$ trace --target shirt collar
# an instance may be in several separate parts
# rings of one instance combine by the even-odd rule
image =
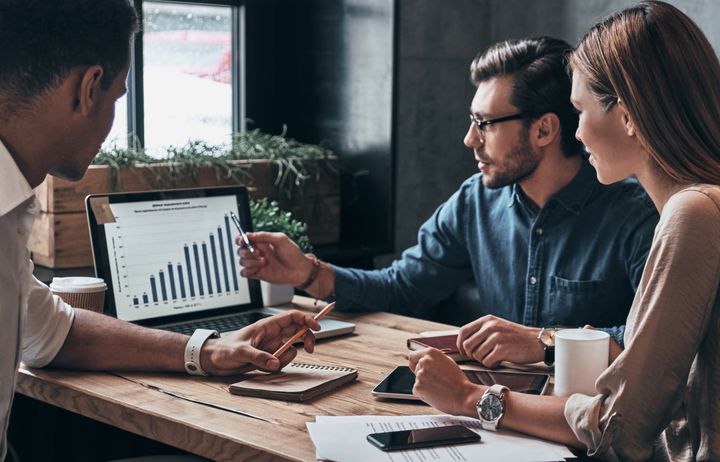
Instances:
[[[585,159],[582,160],[580,169],[574,178],[562,189],[553,196],[548,202],[555,200],[572,213],[578,215],[591,196],[595,188],[598,183],[595,170]],[[515,183],[511,185],[511,194],[508,201],[508,207],[512,207],[517,202],[521,200],[521,192],[519,183]]]
[[[16,208],[25,201],[34,196],[34,192],[4,144],[0,140],[0,171],[3,172],[4,179],[0,183],[0,216],[3,216]]]
[[[582,209],[590,198],[598,185],[599,185],[595,169],[583,158],[580,169],[574,178],[562,189],[550,199],[555,200],[565,207],[569,211],[577,215]]]

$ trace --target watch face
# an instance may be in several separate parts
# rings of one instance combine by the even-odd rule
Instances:
[[[557,329],[551,328],[546,328],[541,331],[539,338],[541,342],[546,346],[554,346],[554,337]]]
[[[500,397],[494,394],[488,394],[481,400],[480,407],[480,415],[484,420],[489,421],[493,421],[498,419],[502,415],[503,411],[503,404]]]

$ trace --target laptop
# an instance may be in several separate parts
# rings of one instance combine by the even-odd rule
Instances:
[[[235,240],[239,233],[230,218],[230,212],[235,212],[245,230],[253,230],[246,187],[232,186],[125,193],[93,194],[85,200],[96,276],[105,280],[108,286],[105,314],[145,326],[178,332],[190,335],[198,328],[213,329],[224,335],[284,310],[263,306],[259,281],[241,277]],[[324,338],[354,332],[355,324],[324,318],[315,338]]]

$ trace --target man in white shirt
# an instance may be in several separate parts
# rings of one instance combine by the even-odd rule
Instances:
[[[113,123],[115,102],[125,93],[132,38],[138,26],[137,14],[128,0],[2,0],[0,6],[0,158],[0,321],[0,462],[7,452],[6,432],[20,360],[33,367],[54,366],[66,368],[99,370],[118,369],[181,371],[219,375],[234,374],[254,368],[276,370],[289,362],[297,353],[292,349],[277,359],[269,353],[303,327],[320,328],[310,315],[295,311],[264,320],[222,339],[212,337],[211,331],[199,331],[189,339],[184,335],[144,328],[85,310],[75,310],[50,292],[48,288],[34,278],[26,244],[39,206],[33,192],[48,173],[70,180],[81,179]],[[315,343],[310,333],[305,339],[305,349],[311,352]]]

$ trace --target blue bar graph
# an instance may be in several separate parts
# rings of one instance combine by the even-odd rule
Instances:
[[[150,303],[150,292],[153,303],[158,303],[161,297],[163,302],[183,300],[197,296],[214,295],[230,294],[239,290],[239,281],[238,268],[235,263],[234,249],[228,216],[224,215],[225,231],[222,224],[215,226],[216,233],[211,231],[208,235],[209,243],[205,241],[182,244],[182,253],[179,257],[179,261],[168,261],[166,267],[149,276],[150,290],[142,293],[142,298],[137,294],[132,296],[131,301],[137,308],[141,302],[146,305]],[[232,287],[229,281],[232,273]]]
[[[177,294],[175,284],[174,274],[173,267],[171,262],[169,262],[167,266],[168,268],[168,272],[170,284],[172,299],[175,300],[177,299]]]
[[[198,282],[198,287],[200,296],[204,296],[204,291],[202,281],[201,273],[201,269],[198,251],[197,243],[193,243],[193,249],[196,271]]]
[[[182,266],[181,264],[177,264],[178,280],[179,278],[181,296],[184,300],[186,297],[185,284],[184,282]]]
[[[150,280],[151,290],[154,304],[158,302],[157,290],[156,285],[156,281],[154,275],[150,276]]]
[[[184,246],[184,252],[188,278],[190,294],[191,298],[195,296],[195,292],[191,265],[188,245],[186,243]]]
[[[222,229],[219,225],[217,228],[218,237],[218,241],[220,248],[220,252],[222,264],[223,273],[225,285],[225,291],[230,293],[229,279],[226,262],[226,256],[224,248]]]
[[[210,271],[209,261],[208,257],[207,246],[205,242],[202,242],[201,247],[202,247],[202,251],[206,276],[206,281],[208,289],[208,293],[211,295],[213,294],[212,281],[212,277]]]
[[[232,235],[229,220],[229,216],[225,215],[224,217],[226,232],[227,243],[228,247],[229,257],[231,264],[231,271],[233,279],[234,288],[235,292],[239,290],[238,281],[238,277],[235,264],[235,257],[233,251]]]
[[[212,256],[214,270],[215,274],[216,288],[218,293],[222,291],[220,281],[220,275],[217,256],[216,248],[215,243],[215,239],[213,234],[210,234],[209,237]]]
[[[166,285],[163,270],[159,270],[159,276],[161,291],[163,301],[167,301],[168,300],[167,295]]]

